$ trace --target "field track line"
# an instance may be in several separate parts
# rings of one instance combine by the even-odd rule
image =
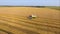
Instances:
[[[56,30],[56,31],[53,31],[53,30],[52,31],[50,30],[49,29],[47,30],[48,29],[40,28],[41,30],[44,30],[44,31],[55,32],[56,33],[59,32],[60,30],[59,31]],[[17,29],[19,30],[20,29],[20,27],[15,27]],[[33,29],[32,31],[35,31],[35,29]],[[6,25],[10,25],[5,23]],[[22,29],[25,29],[25,28],[22,28]],[[11,24],[10,26],[12,26]],[[36,31],[38,31],[37,29]],[[13,28],[14,28],[14,25]],[[29,29],[29,28],[28,29]],[[31,30],[31,29],[30,29]],[[40,31],[39,31],[40,32]]]
[[[38,25],[39,23],[37,24],[37,22],[31,23],[32,21],[29,21],[30,22],[30,24],[35,24]],[[20,21],[26,22],[27,20],[24,20],[24,21],[23,20],[19,19]],[[45,23],[42,23],[42,24],[45,24]],[[15,19],[18,20],[18,19]],[[41,23],[40,24],[41,24]],[[55,25],[56,26],[56,25]]]
[[[43,20],[42,19],[40,19],[39,20],[37,19],[37,20],[31,20],[31,21],[36,21],[36,22],[43,22],[43,23],[56,24],[57,25],[59,24],[60,25],[60,21],[57,21],[57,22],[56,21],[52,21],[52,23],[51,23],[51,20],[47,20],[46,18],[45,20],[43,19]],[[17,17],[15,16],[16,18],[23,19],[27,20],[27,18],[24,17],[21,17],[21,16],[20,17]],[[5,17],[11,18],[11,16],[9,17],[8,16],[4,16]],[[41,20],[42,20],[42,21]],[[44,20],[44,21],[43,21]],[[47,20],[47,21],[46,20]]]

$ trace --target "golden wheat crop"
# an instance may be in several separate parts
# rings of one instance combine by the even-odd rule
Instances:
[[[40,8],[26,7],[0,7],[0,34],[60,34],[60,11],[58,10],[51,9],[47,8]],[[37,16],[35,19],[29,20],[27,17],[30,15],[32,15],[33,14]]]

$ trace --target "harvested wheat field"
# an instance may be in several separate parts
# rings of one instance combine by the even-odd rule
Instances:
[[[60,11],[58,10],[56,10],[48,8],[42,8],[28,7],[0,7],[0,34],[60,34]],[[30,14],[31,16],[33,14],[37,16],[35,19],[31,19],[31,20],[27,18]]]

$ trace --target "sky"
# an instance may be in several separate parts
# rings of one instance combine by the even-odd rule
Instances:
[[[11,5],[15,6],[13,5],[18,6],[60,6],[59,1],[60,3],[60,0],[0,0],[0,5]]]

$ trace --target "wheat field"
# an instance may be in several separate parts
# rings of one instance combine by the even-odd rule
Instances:
[[[58,10],[56,10],[48,8],[41,8],[27,7],[0,7],[0,34],[60,34],[60,11]],[[30,14],[31,16],[33,14],[37,16],[35,19],[31,19],[31,20],[27,18]]]

